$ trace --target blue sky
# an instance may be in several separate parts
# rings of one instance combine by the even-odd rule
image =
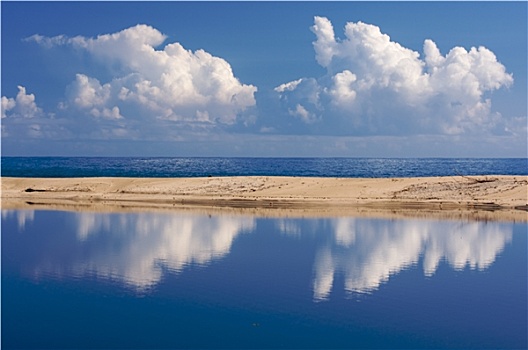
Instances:
[[[2,34],[2,155],[185,156],[339,156],[362,157],[527,157],[527,2],[169,2],[1,2]]]

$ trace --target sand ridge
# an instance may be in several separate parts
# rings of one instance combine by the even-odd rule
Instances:
[[[361,209],[422,211],[426,210],[449,211],[457,210],[494,212],[497,217],[513,216],[515,220],[527,221],[528,185],[528,176],[466,176],[399,178],[336,178],[249,176],[228,177],[174,178],[114,178],[104,177],[82,178],[2,178],[2,208],[20,208],[34,206],[73,206],[96,209],[100,207],[141,208],[174,208],[193,207],[294,210],[299,212],[344,213],[357,212]]]

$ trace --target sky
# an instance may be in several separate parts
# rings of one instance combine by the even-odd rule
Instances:
[[[527,2],[102,2],[1,2],[1,108],[2,155],[49,156],[214,156],[315,157],[527,157]]]

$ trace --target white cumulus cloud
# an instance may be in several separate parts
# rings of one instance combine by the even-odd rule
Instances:
[[[495,90],[510,86],[513,82],[513,77],[497,59],[493,52],[484,47],[467,49],[456,46],[443,56],[433,40],[424,40],[423,55],[394,41],[377,26],[360,22],[346,24],[343,39],[336,38],[332,24],[326,17],[315,17],[314,24],[311,28],[317,39],[313,42],[316,61],[328,71],[325,76],[317,78],[305,78],[280,85],[275,90],[289,110],[295,110],[299,100],[310,97],[312,106],[302,105],[307,112],[322,116],[321,121],[336,118],[350,121],[348,134],[384,134],[425,133],[458,134],[493,129],[500,121],[501,115],[492,111],[490,93]],[[309,90],[303,82],[308,80],[312,82]]]
[[[24,118],[33,118],[37,117],[42,116],[43,113],[41,108],[37,106],[34,94],[27,94],[25,86],[18,86],[18,92],[15,98],[9,98],[5,96],[2,96],[1,101],[1,118],[11,117]]]
[[[60,137],[65,134],[61,125],[52,125],[54,115],[49,113],[45,113],[42,108],[37,105],[35,95],[27,92],[25,86],[18,86],[18,92],[15,98],[4,96],[1,97],[1,120],[2,118],[1,133],[2,137],[8,137],[22,139],[30,139],[52,137]]]
[[[168,37],[149,25],[137,25],[116,33],[100,35],[94,38],[79,36],[70,38],[63,35],[49,38],[37,34],[26,39],[48,48],[56,46],[71,46],[85,51],[110,69],[118,65],[120,74],[109,81],[103,82],[97,77],[90,77],[84,74],[78,74],[75,81],[68,87],[67,106],[80,109],[94,117],[112,119],[143,118],[143,116],[153,116],[160,119],[193,123],[232,124],[236,122],[237,115],[255,104],[254,92],[258,89],[251,85],[242,84],[235,76],[229,63],[220,57],[216,57],[203,50],[192,51],[186,49],[178,42],[170,43],[159,49]],[[128,109],[128,114],[123,111]]]
[[[289,112],[290,115],[297,117],[304,121],[306,123],[313,123],[317,121],[317,116],[310,112],[303,106],[301,104],[297,104],[294,109],[290,109]]]
[[[123,117],[120,113],[119,107],[110,105],[111,91],[112,88],[110,84],[106,84],[102,85],[97,79],[89,77],[83,74],[77,74],[76,79],[68,88],[69,102],[76,107],[81,110],[87,111],[92,117],[100,117],[110,119],[122,119]]]

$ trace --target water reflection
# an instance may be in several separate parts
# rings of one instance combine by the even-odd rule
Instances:
[[[524,348],[526,343],[526,224],[422,220],[394,220],[363,218],[301,218],[295,219],[194,215],[187,213],[148,213],[108,214],[49,211],[2,211],[2,322],[2,348],[282,348]]]
[[[185,266],[192,264],[205,265],[228,254],[235,237],[243,232],[253,231],[255,224],[254,218],[245,217],[180,215],[168,215],[147,213],[139,214],[103,214],[83,212],[73,214],[73,232],[65,230],[46,235],[46,244],[29,259],[21,261],[36,279],[41,275],[66,276],[82,276],[88,273],[107,278],[120,280],[140,289],[149,287],[161,280],[163,268],[179,273]],[[25,228],[25,222],[34,218],[34,213],[30,211],[2,212],[3,219],[16,214],[20,229]],[[35,242],[25,242],[31,245]]]
[[[13,210],[2,210],[2,219],[6,219],[13,216],[17,218],[18,228],[18,229],[22,231],[25,229],[26,223],[27,222],[32,222],[34,219],[34,211],[30,210],[19,210],[21,211]]]
[[[23,271],[34,278],[49,275],[56,277],[81,277],[89,274],[120,281],[139,289],[147,289],[161,281],[164,269],[177,273],[191,264],[206,265],[212,261],[228,255],[236,237],[243,233],[257,232],[259,224],[271,221],[277,231],[298,241],[297,247],[314,247],[309,243],[315,240],[315,259],[313,263],[313,300],[318,301],[329,299],[338,273],[344,277],[344,289],[350,293],[368,293],[377,289],[392,276],[409,267],[422,263],[424,276],[433,276],[441,261],[445,261],[455,270],[463,269],[467,266],[472,269],[485,269],[493,263],[497,256],[512,239],[512,224],[499,223],[415,220],[390,220],[355,218],[299,219],[261,219],[239,216],[214,216],[183,214],[174,215],[155,213],[121,214],[80,213],[56,214],[62,229],[44,216],[37,220],[33,211],[5,211],[1,213],[4,221],[10,218],[17,222],[18,232],[24,232],[28,226],[38,226],[38,234],[17,239],[19,246],[3,254],[17,261]],[[269,243],[280,249],[280,243],[270,236]]]
[[[345,279],[344,287],[347,292],[367,293],[378,289],[381,284],[388,281],[389,277],[423,260],[423,271],[426,276],[432,276],[443,259],[455,270],[460,270],[468,266],[472,269],[486,269],[495,261],[496,257],[512,239],[512,225],[498,223],[413,220],[371,220],[348,218],[339,218],[315,225],[304,227],[303,235],[323,231],[330,231],[330,239],[319,247],[314,264],[313,300],[324,300],[328,298],[332,290],[336,273],[342,273]],[[302,230],[296,222],[284,220],[277,224],[278,228],[287,234],[299,235]]]

